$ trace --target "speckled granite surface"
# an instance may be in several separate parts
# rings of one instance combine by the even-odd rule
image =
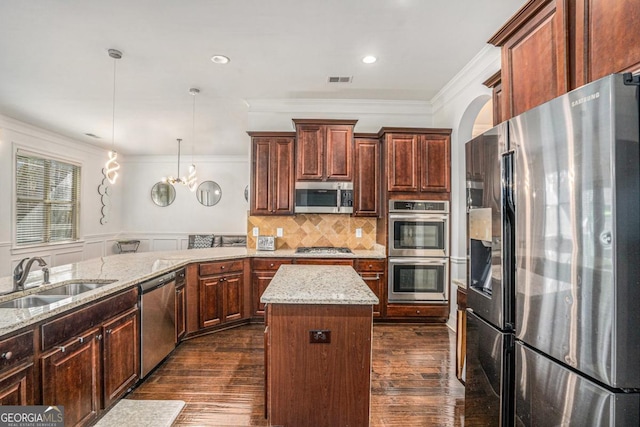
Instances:
[[[186,403],[178,400],[136,400],[122,399],[101,418],[93,427],[170,427]]]
[[[279,269],[262,295],[260,299],[262,303],[282,304],[339,304],[362,305],[374,305],[380,301],[351,266],[314,265],[283,265]]]
[[[263,251],[234,247],[211,248],[160,252],[146,252],[114,255],[50,268],[50,284],[42,285],[42,272],[34,268],[25,284],[26,291],[12,293],[12,276],[0,277],[0,303],[12,299],[62,285],[69,282],[83,280],[91,281],[114,280],[114,282],[94,290],[75,296],[70,296],[50,304],[38,307],[17,309],[13,308],[0,308],[0,336],[4,335],[102,297],[134,286],[139,283],[193,262],[201,262],[251,257],[268,257],[321,258],[321,256],[306,254],[296,254],[294,250]],[[373,251],[356,251],[352,254],[331,255],[326,258],[385,258],[384,249]]]

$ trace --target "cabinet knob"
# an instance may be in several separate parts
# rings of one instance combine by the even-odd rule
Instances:
[[[368,267],[368,268],[372,268],[373,267],[370,263]]]
[[[64,346],[57,346],[56,348],[60,350],[63,354],[66,350],[66,348]]]
[[[419,314],[422,312],[420,310],[416,310],[416,313]]]
[[[9,352],[2,353],[2,355],[0,357],[5,360],[9,360],[11,359],[13,355],[11,351],[7,351]]]
[[[84,337],[79,337],[78,341],[79,343],[83,343],[84,341]]]
[[[223,278],[221,278],[220,277],[219,282],[223,282]]]
[[[102,334],[98,334],[97,336],[96,334],[96,340],[100,341],[100,339],[101,341],[103,337]]]
[[[276,264],[272,263],[271,262],[270,267],[274,267],[275,265]]]
[[[221,270],[224,270],[225,268],[225,266],[221,266]]]
[[[113,332],[112,329],[107,329],[106,332],[106,334],[111,334]]]

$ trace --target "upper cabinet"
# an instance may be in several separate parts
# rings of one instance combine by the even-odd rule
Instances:
[[[326,120],[304,119],[293,119],[296,129],[296,181],[318,180],[325,181],[353,181],[353,129],[357,120]]]
[[[387,128],[383,128],[380,132],[384,146],[384,166],[386,173],[387,191],[391,192],[420,193],[450,193],[450,129]]]
[[[381,173],[380,150],[380,142],[377,135],[373,135],[360,137],[356,134],[355,141],[354,194],[354,205],[353,216],[378,216],[380,211],[380,177]]]
[[[502,48],[502,65],[500,78],[492,82],[484,82],[494,90],[494,105],[498,104],[499,115],[493,117],[496,124],[519,114],[578,87],[612,73],[640,71],[640,46],[635,39],[640,23],[637,0],[529,0],[488,42]]]
[[[291,132],[248,132],[252,139],[251,195],[250,210],[251,215],[285,215],[294,213],[294,146],[295,134]]]
[[[502,85],[503,111],[508,118],[518,115],[532,108],[567,92],[569,85],[569,77],[567,63],[569,33],[566,18],[566,0],[535,0],[528,3],[488,42],[502,48]]]

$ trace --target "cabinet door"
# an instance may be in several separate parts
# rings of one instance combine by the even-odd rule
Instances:
[[[63,405],[65,410],[65,426],[85,425],[95,418],[99,410],[101,369],[100,362],[100,343],[97,337],[100,335],[100,328],[94,328],[80,337],[66,342],[41,358],[42,392],[43,399],[42,404],[47,405]]]
[[[104,388],[103,395],[104,399],[103,407],[108,408],[132,386],[138,381],[140,369],[138,320],[138,308],[136,307],[129,311],[105,323],[102,329],[103,341],[103,367],[104,377],[103,382]]]
[[[326,152],[324,161],[325,163],[325,176],[326,180],[344,181],[352,181],[353,177],[352,167],[353,163],[353,126],[340,125],[325,126],[325,142]]]
[[[200,327],[204,328],[217,325],[222,322],[222,298],[223,276],[214,276],[203,279],[200,280]]]
[[[243,300],[243,288],[244,282],[242,273],[227,274],[223,279],[224,293],[224,321],[238,320],[242,318]]]
[[[380,144],[378,139],[357,139],[355,143],[355,162],[354,203],[354,216],[378,216],[380,203],[380,193],[379,189],[380,181]]]
[[[0,405],[7,406],[15,406],[34,405],[34,376],[33,363],[31,362],[20,368],[12,370],[0,376]]]
[[[268,190],[272,208],[271,209],[271,214],[285,215],[294,213],[294,138],[279,138],[273,141],[271,174],[273,179]]]
[[[380,302],[373,306],[373,317],[382,317],[381,307],[383,306],[383,292],[385,291],[385,287],[384,273],[376,272],[378,273],[370,272],[362,273],[358,272],[361,274],[362,279],[369,287],[372,291],[378,298]]]
[[[324,126],[320,125],[311,124],[307,125],[297,125],[296,158],[296,180],[322,180],[324,177],[324,164],[323,160],[324,156]]]
[[[450,192],[450,140],[448,136],[440,135],[420,135],[420,191],[425,192]]]
[[[569,31],[565,17],[565,10],[568,6],[568,0],[552,0],[544,7],[535,13],[524,26],[514,33],[502,46],[502,84],[507,118],[513,117],[567,92],[569,79],[568,62],[568,42]]]
[[[270,201],[270,194],[272,182],[272,178],[271,167],[272,161],[271,157],[273,144],[270,138],[254,138],[252,142],[252,169],[251,202],[250,210],[252,215],[263,215],[272,213],[272,207]]]
[[[186,333],[186,313],[185,315],[186,308],[185,287],[184,285],[176,288],[176,311],[175,315],[176,323],[176,343],[179,343]]]
[[[399,191],[416,192],[418,189],[417,175],[418,153],[418,136],[411,134],[389,134],[386,138],[386,155],[387,185],[388,191]]]
[[[252,275],[252,299],[253,303],[252,314],[255,317],[259,317],[264,316],[265,305],[260,302],[260,298],[271,281],[275,274],[275,271],[255,271]]]

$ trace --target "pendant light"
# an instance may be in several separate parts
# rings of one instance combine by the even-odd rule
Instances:
[[[192,140],[191,142],[192,146],[191,155],[191,159],[192,163],[189,168],[189,172],[186,184],[190,191],[194,192],[197,187],[197,178],[196,167],[193,161],[193,157],[195,142],[195,130],[196,100],[195,102],[196,97],[200,92],[200,90],[196,88],[190,88],[189,92],[193,97],[193,108],[192,131]]]
[[[106,161],[104,173],[110,183],[115,184],[118,177],[118,170],[121,168],[117,161],[117,153],[115,150],[115,110],[116,88],[116,64],[117,60],[122,58],[122,52],[115,49],[109,49],[108,52],[109,56],[114,59],[113,86],[112,120],[112,147],[108,154],[109,159]]]
[[[187,178],[185,177],[181,177],[180,174],[180,167],[181,147],[181,143],[182,139],[178,138],[177,140],[178,144],[178,158],[177,175],[178,176],[174,177],[170,175],[162,178],[162,182],[173,184],[180,184],[187,185]]]

